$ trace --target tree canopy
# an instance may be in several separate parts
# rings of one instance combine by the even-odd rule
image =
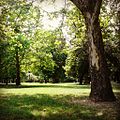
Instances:
[[[97,101],[105,101],[115,100],[110,83],[110,81],[114,81],[120,83],[120,75],[119,77],[120,69],[120,18],[119,20],[120,12],[120,4],[119,0],[114,1],[91,0],[77,0],[65,1],[60,4],[54,1],[48,4],[55,4],[60,7],[56,10],[45,6],[46,2],[43,0],[36,1],[30,0],[1,0],[0,3],[0,69],[0,82],[8,84],[10,82],[15,82],[19,86],[21,82],[50,82],[54,83],[65,82],[79,82],[79,84],[91,84],[91,90],[90,99]]]

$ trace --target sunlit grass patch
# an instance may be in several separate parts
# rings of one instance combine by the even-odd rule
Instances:
[[[59,94],[66,95],[79,95],[84,96],[86,94],[87,97],[90,91],[90,85],[83,85],[81,86],[77,84],[70,83],[66,84],[67,83],[63,84],[43,84],[35,83],[37,84],[33,83],[34,84],[23,83],[22,86],[21,86],[17,88],[16,87],[16,86],[11,87],[13,86],[11,86],[7,88],[3,88],[2,86],[1,91],[5,94],[10,94],[19,95],[17,94],[21,95],[25,94],[27,95],[42,94],[57,95],[61,95]]]

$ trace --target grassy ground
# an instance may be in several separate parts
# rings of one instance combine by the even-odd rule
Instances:
[[[0,85],[0,120],[120,120],[120,100],[119,102],[120,96],[120,85],[113,84],[114,93],[118,99],[116,102],[92,103],[88,98],[90,90],[90,86],[88,85],[78,85],[75,83],[54,84],[49,84],[29,83],[22,83],[22,86],[21,86],[17,88],[16,86],[12,85],[6,86]]]

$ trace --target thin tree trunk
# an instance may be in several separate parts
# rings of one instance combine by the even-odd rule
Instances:
[[[17,49],[16,52],[16,85],[19,86],[20,84],[20,68],[19,57]]]
[[[104,50],[103,42],[102,37],[100,25],[99,20],[100,9],[102,0],[70,0],[79,8],[82,13],[84,17],[87,30],[87,35],[89,43],[89,63],[91,79],[91,86],[90,99],[94,101],[114,101],[115,99],[115,97],[112,91],[111,82],[110,84],[109,78],[107,72],[107,64],[105,59]]]
[[[78,81],[80,86],[81,84],[82,86],[83,80],[83,75],[79,76]]]

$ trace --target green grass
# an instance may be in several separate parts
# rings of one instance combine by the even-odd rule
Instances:
[[[119,100],[115,102],[109,103],[111,102],[99,103],[95,103],[91,102],[88,98],[90,90],[90,85],[78,85],[75,83],[54,84],[49,84],[29,83],[22,83],[22,85],[18,87],[14,86],[16,85],[12,85],[6,86],[0,85],[0,120],[120,120],[120,115],[119,117],[120,109],[119,104],[120,106]],[[119,99],[120,92],[120,85],[113,84],[114,93],[115,93],[118,99]]]

